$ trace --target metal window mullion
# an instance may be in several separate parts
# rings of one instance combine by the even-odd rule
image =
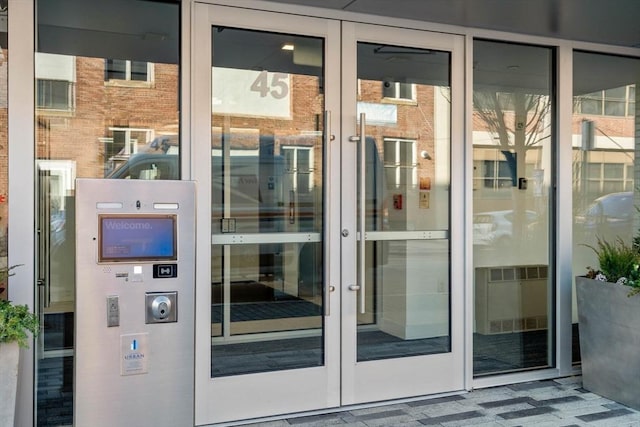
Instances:
[[[364,241],[394,241],[417,240],[445,240],[450,238],[450,234],[449,230],[424,230],[420,231],[369,231],[364,233]]]
[[[260,244],[300,243],[322,242],[322,236],[320,232],[314,233],[287,233],[280,232],[276,233],[251,233],[241,234],[237,233],[231,234],[211,234],[211,245],[237,245]]]

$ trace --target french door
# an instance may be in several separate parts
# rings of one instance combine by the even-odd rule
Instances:
[[[199,425],[334,407],[342,405],[462,389],[462,141],[462,82],[461,41],[454,37],[237,8],[196,4],[194,13],[192,166],[198,183],[196,317],[196,421]]]

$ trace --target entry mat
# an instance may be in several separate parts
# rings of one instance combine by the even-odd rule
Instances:
[[[230,308],[231,322],[266,320],[286,318],[318,316],[322,314],[322,307],[318,304],[257,282],[249,281],[232,283],[230,297],[231,301]],[[220,284],[212,284],[212,298],[211,323],[221,323],[223,319],[222,289]]]
[[[265,302],[257,302],[235,303],[230,304],[231,322],[235,322],[284,318],[318,316],[322,313],[321,306],[302,299],[292,298]],[[221,323],[223,318],[223,304],[212,304],[211,313],[211,319],[212,323]]]

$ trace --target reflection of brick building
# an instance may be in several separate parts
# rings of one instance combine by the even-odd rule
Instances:
[[[420,174],[429,177],[434,178],[436,160],[435,155],[435,132],[437,116],[436,115],[435,101],[437,96],[446,97],[446,94],[437,92],[445,89],[427,85],[408,85],[407,94],[400,98],[390,97],[384,93],[384,84],[389,82],[361,81],[359,101],[369,103],[393,104],[397,110],[397,122],[390,125],[378,125],[374,122],[367,125],[367,132],[378,142],[379,154],[380,158],[385,160],[386,165],[390,163],[389,152],[385,157],[383,140],[394,140],[415,141],[412,158],[406,163],[396,160],[405,167],[410,167],[418,164],[419,160],[418,154],[424,151],[433,157],[433,161],[419,163]],[[445,111],[439,118],[448,120],[449,111]]]
[[[316,151],[313,168],[321,170],[322,155],[321,134],[323,130],[324,96],[319,87],[319,79],[313,76],[295,75],[290,75],[290,97],[289,118],[259,116],[254,114],[242,115],[232,115],[218,112],[215,105],[213,111],[212,125],[214,129],[212,136],[212,149],[221,149],[221,134],[230,135],[236,135],[231,144],[231,149],[246,150],[267,148],[258,146],[258,137],[273,137],[273,154],[278,155],[282,154],[282,147],[289,146],[298,146],[312,148]],[[254,137],[248,137],[252,133]]]
[[[634,85],[611,89],[622,96],[615,98],[609,97],[609,90],[574,97],[574,112],[572,124],[572,141],[562,141],[573,146],[573,188],[580,193],[582,204],[607,193],[633,190],[634,134]],[[517,121],[511,98],[514,94],[498,93],[493,103],[501,105],[479,105],[474,94],[473,138],[474,150],[474,189],[489,202],[486,207],[476,200],[476,208],[483,210],[495,210],[501,199],[508,201],[510,189],[516,184],[504,152],[509,151],[525,157],[523,176],[531,179],[535,170],[540,168],[544,150],[550,141],[551,124],[550,111],[543,116],[535,117],[538,109],[528,107],[523,113],[528,126],[525,131],[526,143],[520,154],[515,139]],[[503,141],[509,137],[508,145]],[[549,99],[544,97],[546,104]]]
[[[124,150],[131,154],[159,134],[177,132],[178,114],[178,66],[169,64],[149,64],[143,80],[135,80],[126,74],[120,79],[110,77],[106,68],[106,60],[99,58],[67,57],[57,54],[55,60],[76,65],[68,75],[68,80],[42,82],[49,79],[39,78],[38,92],[36,149],[38,159],[71,159],[75,161],[77,177],[102,177],[108,160],[104,150],[109,151],[112,144],[112,155]],[[135,129],[132,135],[127,129]],[[127,143],[136,145],[126,147]],[[40,73],[46,75],[46,70]]]

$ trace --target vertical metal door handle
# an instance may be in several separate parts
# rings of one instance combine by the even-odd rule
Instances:
[[[366,178],[365,174],[366,160],[366,114],[361,112],[360,117],[359,153],[360,171],[359,184],[360,202],[358,215],[359,217],[359,235],[358,246],[359,250],[358,265],[358,283],[360,287],[359,292],[359,312],[364,315],[365,311],[365,224],[366,194]]]
[[[324,117],[323,150],[323,175],[330,177],[331,171],[331,152],[329,144],[333,139],[331,136],[331,114],[329,110],[324,110]],[[330,293],[334,291],[335,287],[327,284],[332,273],[330,266],[330,254],[328,249],[325,249],[324,261],[325,265],[325,279],[323,284],[324,288],[324,315],[329,316],[331,312],[330,301],[331,297]],[[323,209],[324,215],[323,230],[330,230],[330,214],[327,209]],[[331,195],[331,190],[330,185],[331,179],[324,179],[325,191],[325,195]],[[325,232],[324,239],[329,240],[330,233]],[[331,247],[331,242],[327,241],[325,248]]]

